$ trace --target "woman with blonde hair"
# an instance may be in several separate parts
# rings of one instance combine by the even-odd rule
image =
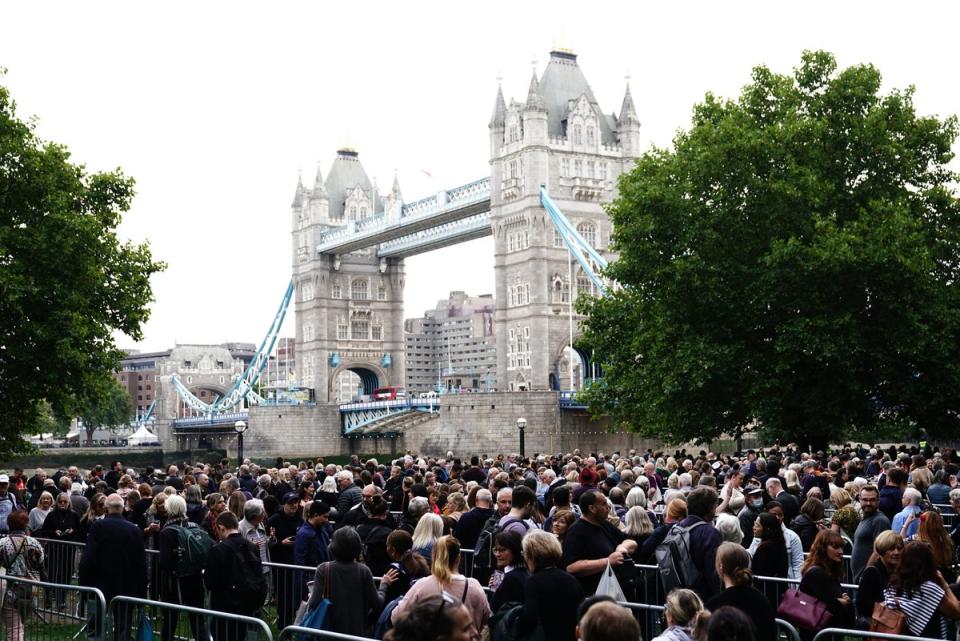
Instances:
[[[432,551],[436,542],[443,535],[443,521],[441,517],[431,512],[427,512],[419,520],[413,533],[413,551],[425,558],[430,559],[432,555]]]
[[[404,618],[409,611],[422,601],[443,592],[464,603],[469,611],[477,632],[481,632],[487,624],[491,614],[490,607],[482,586],[476,579],[463,576],[459,572],[461,557],[460,543],[455,537],[447,535],[440,538],[434,546],[430,576],[422,578],[413,585],[391,614],[391,621],[395,624]]]
[[[859,578],[859,583],[855,603],[858,616],[864,621],[869,621],[876,603],[883,601],[883,592],[888,583],[891,573],[897,569],[904,546],[904,542],[898,533],[891,530],[885,530],[875,537],[874,550]]]
[[[458,522],[463,513],[467,511],[467,503],[462,492],[456,491],[447,495],[447,499],[443,511],[443,515],[450,517],[453,521]]]
[[[786,484],[784,489],[789,493],[799,498],[802,489],[799,483],[799,478],[797,472],[791,468],[784,471],[784,479]]]
[[[40,495],[37,505],[29,512],[27,529],[31,533],[36,534],[42,529],[45,519],[49,515],[53,508],[54,500],[52,494],[47,491],[43,491]]]
[[[706,615],[704,604],[698,595],[692,590],[682,588],[673,590],[668,594],[664,603],[664,619],[666,627],[659,636],[654,637],[653,641],[694,641],[693,631],[702,616]]]
[[[235,515],[240,520],[244,520],[244,508],[246,501],[246,495],[241,491],[236,489],[229,497],[227,504],[227,509]]]
[[[754,624],[756,631],[755,641],[776,641],[777,635],[774,609],[766,597],[752,585],[751,558],[745,549],[737,543],[725,542],[720,545],[716,553],[715,566],[717,573],[723,584],[724,590],[708,601],[706,606],[711,612],[728,605],[743,612]]]
[[[538,626],[543,630],[543,637],[552,641],[576,641],[577,609],[583,599],[582,589],[578,580],[560,568],[562,550],[556,538],[541,530],[533,530],[523,537],[522,546],[523,559],[530,574],[524,585],[523,611],[517,623],[517,631],[522,638],[535,631]]]

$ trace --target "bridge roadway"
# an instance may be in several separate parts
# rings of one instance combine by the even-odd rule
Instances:
[[[317,247],[317,253],[343,254],[374,246],[380,246],[379,256],[407,256],[490,234],[489,218],[490,202],[489,178],[484,178],[409,204],[404,204],[396,218],[387,213],[357,221],[352,221],[345,227],[330,231],[322,236]],[[456,225],[466,219],[470,219],[462,225]]]

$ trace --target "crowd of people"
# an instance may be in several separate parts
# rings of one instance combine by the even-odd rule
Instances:
[[[343,467],[316,461],[259,466],[249,461],[232,470],[228,463],[171,465],[164,471],[126,469],[120,461],[82,473],[76,468],[0,475],[0,560],[8,575],[70,584],[73,558],[48,554],[53,542],[81,542],[78,583],[100,589],[108,600],[122,594],[249,616],[262,616],[264,602],[274,603],[277,628],[318,621],[329,631],[393,641],[533,639],[603,641],[771,641],[777,638],[777,616],[794,623],[805,640],[824,627],[875,629],[877,618],[894,611],[897,632],[930,638],[955,639],[960,610],[955,551],[960,540],[959,456],[949,449],[845,447],[825,452],[805,452],[792,445],[730,455],[706,451],[640,452],[457,458],[404,456],[388,463],[355,459]],[[23,594],[8,588],[0,609],[9,640],[22,639]],[[193,638],[240,639],[244,633],[192,614],[188,616]],[[663,606],[662,619],[654,626],[643,609],[627,609],[617,601]],[[177,614],[165,610],[160,639],[174,639]],[[815,622],[803,608],[812,601],[821,606]],[[148,550],[156,551],[156,569],[147,562]]]

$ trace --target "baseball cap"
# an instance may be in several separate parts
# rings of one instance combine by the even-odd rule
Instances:
[[[290,492],[284,493],[282,502],[285,504],[288,503],[299,502],[299,495],[295,492]]]
[[[746,494],[751,495],[762,494],[763,490],[759,487],[753,487],[746,490]]]
[[[9,476],[6,474],[0,474],[0,483],[9,483]]]

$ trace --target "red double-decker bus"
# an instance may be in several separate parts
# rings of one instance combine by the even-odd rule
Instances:
[[[373,400],[377,401],[384,400],[394,400],[404,398],[406,398],[406,393],[404,388],[400,387],[386,387],[374,389]]]

